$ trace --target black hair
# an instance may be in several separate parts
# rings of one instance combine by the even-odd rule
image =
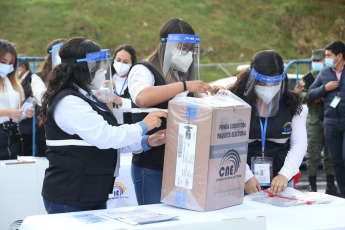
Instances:
[[[282,58],[276,51],[270,50],[262,51],[255,54],[252,59],[250,67],[255,69],[259,73],[263,75],[270,76],[274,76],[281,75],[284,71],[284,63]],[[254,90],[254,87],[248,88],[247,82],[248,82],[250,76],[250,72],[249,67],[239,73],[237,77],[237,80],[234,85],[226,87],[230,91],[244,100],[253,107],[251,109],[255,111],[254,99],[255,101],[256,97]],[[302,110],[300,94],[296,92],[290,91],[288,85],[287,75],[285,73],[285,78],[283,81],[282,90],[281,94],[282,94],[281,100],[285,101],[289,107],[292,115],[300,114]],[[254,80],[254,86],[257,82],[257,80]],[[248,92],[244,95],[246,90]]]
[[[340,41],[336,41],[336,42],[331,43],[326,46],[325,49],[327,50],[331,50],[335,55],[339,55],[337,54],[341,53],[343,57],[343,60],[345,60],[345,45],[344,43]]]
[[[77,86],[83,89],[90,94],[90,87],[89,87],[93,77],[90,75],[88,66],[87,62],[71,62],[69,63],[62,63],[55,67],[52,72],[50,72],[53,76],[49,78],[48,86],[46,92],[43,96],[42,108],[39,115],[39,125],[43,124],[46,118],[46,111],[49,104],[57,94],[61,91],[65,89],[72,89],[77,90]],[[72,59],[81,59],[85,58],[87,53],[97,52],[101,50],[99,45],[92,41],[85,38],[78,37],[67,40],[61,47],[59,51],[59,55],[62,60],[65,59],[71,60]]]
[[[26,61],[21,61],[20,63],[19,61],[19,66],[24,65],[26,70],[28,70],[26,71],[30,70],[29,63]]]
[[[119,51],[124,50],[129,53],[131,57],[132,65],[136,63],[137,63],[136,51],[135,50],[131,45],[124,44],[115,48],[114,54],[111,63],[111,70],[112,74],[116,73],[116,71],[114,67],[113,66],[114,61],[116,56]]]

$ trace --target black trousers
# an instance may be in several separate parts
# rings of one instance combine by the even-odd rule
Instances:
[[[0,160],[16,159],[18,155],[22,155],[23,154],[23,150],[22,139],[20,134],[17,128],[9,129],[5,129],[2,127],[0,127]]]

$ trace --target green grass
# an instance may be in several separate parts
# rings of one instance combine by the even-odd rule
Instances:
[[[164,22],[174,17],[182,18],[189,22],[201,37],[201,63],[249,62],[255,52],[267,49],[273,49],[279,52],[284,59],[293,59],[310,58],[312,49],[323,47],[332,41],[345,39],[345,0],[339,0],[326,1],[320,0],[231,0],[183,0],[172,0],[168,1],[154,0],[86,0],[81,1],[67,0],[1,0],[0,14],[2,19],[0,24],[1,38],[17,43],[17,52],[26,56],[46,56],[45,50],[48,43],[52,40],[63,37],[84,36],[113,51],[116,46],[125,43],[132,44],[137,51],[139,60],[150,54],[158,44],[158,35],[160,27]],[[201,75],[204,80],[213,80],[223,75],[215,71],[202,69]]]

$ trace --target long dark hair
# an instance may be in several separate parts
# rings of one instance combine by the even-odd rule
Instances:
[[[66,41],[66,39],[65,38],[62,38],[51,41],[46,48],[47,55],[42,65],[39,69],[38,68],[37,74],[38,72],[43,82],[47,85],[48,81],[47,79],[50,71],[52,70],[52,60],[51,53],[48,52],[51,50],[52,50],[52,46]]]
[[[22,87],[17,80],[17,75],[16,77],[17,69],[17,61],[18,63],[17,57],[17,53],[15,48],[16,46],[17,45],[6,40],[0,40],[0,60],[2,60],[4,56],[8,53],[9,53],[13,56],[14,60],[13,67],[14,67],[14,71],[8,74],[7,76],[10,81],[12,86],[15,91],[19,93],[21,101],[23,101],[25,97],[24,94],[23,88]],[[3,92],[5,89],[5,85],[4,80],[1,76],[0,79],[0,92]]]
[[[166,41],[162,41],[162,38],[166,39],[167,38],[169,34],[184,34],[195,35],[194,28],[193,30],[192,26],[182,19],[178,18],[172,18],[161,26],[159,34],[159,39],[160,41],[157,47],[153,53],[149,55],[146,59],[152,66],[154,66],[157,71],[164,77],[165,77],[166,82],[169,83],[174,82],[173,77],[165,76],[163,73],[163,67],[166,44]]]
[[[132,65],[136,63],[137,63],[136,51],[135,50],[131,45],[123,44],[124,45],[117,46],[115,49],[113,57],[111,61],[111,73],[114,74],[117,72],[113,66],[114,61],[118,52],[122,50],[124,50],[129,53],[131,57]]]
[[[50,72],[53,76],[49,78],[48,86],[46,92],[43,96],[42,108],[38,117],[40,126],[43,124],[46,118],[47,107],[56,95],[61,91],[65,89],[72,89],[77,90],[77,86],[83,89],[89,93],[91,92],[89,87],[93,77],[89,73],[88,66],[86,62],[71,62],[67,63],[62,63],[54,68],[52,72]],[[66,41],[60,48],[59,55],[62,60],[65,59],[70,60],[77,59],[81,59],[85,58],[87,53],[90,53],[100,51],[100,46],[94,42],[85,38],[76,37],[78,38],[72,38]]]
[[[282,58],[276,51],[270,50],[262,51],[255,54],[252,59],[250,67],[255,69],[259,73],[268,76],[276,76],[282,74],[284,71],[284,63]],[[244,100],[251,105],[255,112],[254,101],[256,97],[253,87],[246,89],[248,80],[250,75],[250,70],[247,68],[238,74],[236,82],[231,86],[225,87],[230,91]],[[289,107],[292,115],[300,114],[302,110],[301,101],[301,97],[299,93],[289,90],[287,76],[285,73],[285,78],[282,84],[282,95],[281,100],[285,101]],[[246,90],[248,91],[245,97],[244,93]],[[256,84],[258,80],[254,80],[254,84]]]

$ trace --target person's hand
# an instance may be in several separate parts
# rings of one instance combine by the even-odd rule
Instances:
[[[118,105],[122,105],[122,101],[121,97],[117,96],[119,95],[114,94],[114,98],[113,103],[117,104]]]
[[[192,92],[198,92],[208,94],[209,92],[212,96],[213,95],[215,94],[211,86],[204,82],[199,80],[194,80],[196,81],[186,81],[186,85],[187,91]]]
[[[102,84],[102,86],[100,87],[105,88],[110,88],[110,84],[110,80],[105,80]],[[111,88],[115,88],[115,83],[116,82],[112,81],[112,87]]]
[[[328,82],[325,86],[325,90],[327,91],[331,91],[337,88],[338,88],[339,82],[340,81],[332,81]]]
[[[321,102],[322,98],[321,98],[314,100],[314,103],[317,104]]]
[[[35,110],[32,108],[30,108],[25,111],[25,116],[29,118],[32,118],[35,113]]]
[[[283,175],[279,174],[275,177],[274,177],[271,183],[271,185],[270,190],[273,195],[279,195],[282,190],[283,192],[286,188],[288,183],[288,179]]]
[[[222,86],[220,85],[215,85],[211,87],[214,92],[214,93],[218,93],[219,89],[220,90],[226,89]]]
[[[150,112],[143,120],[143,121],[146,125],[148,129],[148,131],[153,130],[151,129],[157,128],[161,126],[162,120],[161,121],[160,117],[164,117],[167,118],[167,112],[161,111],[153,111],[155,112]]]
[[[19,121],[22,115],[22,111],[18,109],[13,108],[9,108],[8,110],[7,108],[7,116],[13,120],[17,121],[18,119]]]
[[[166,138],[166,130],[164,129],[165,130],[160,130],[153,134],[148,137],[147,142],[148,146],[152,147],[159,146],[163,144],[165,144]]]
[[[255,193],[261,191],[261,187],[258,181],[254,175],[252,178],[248,180],[245,184],[245,190],[247,194],[250,194]]]

